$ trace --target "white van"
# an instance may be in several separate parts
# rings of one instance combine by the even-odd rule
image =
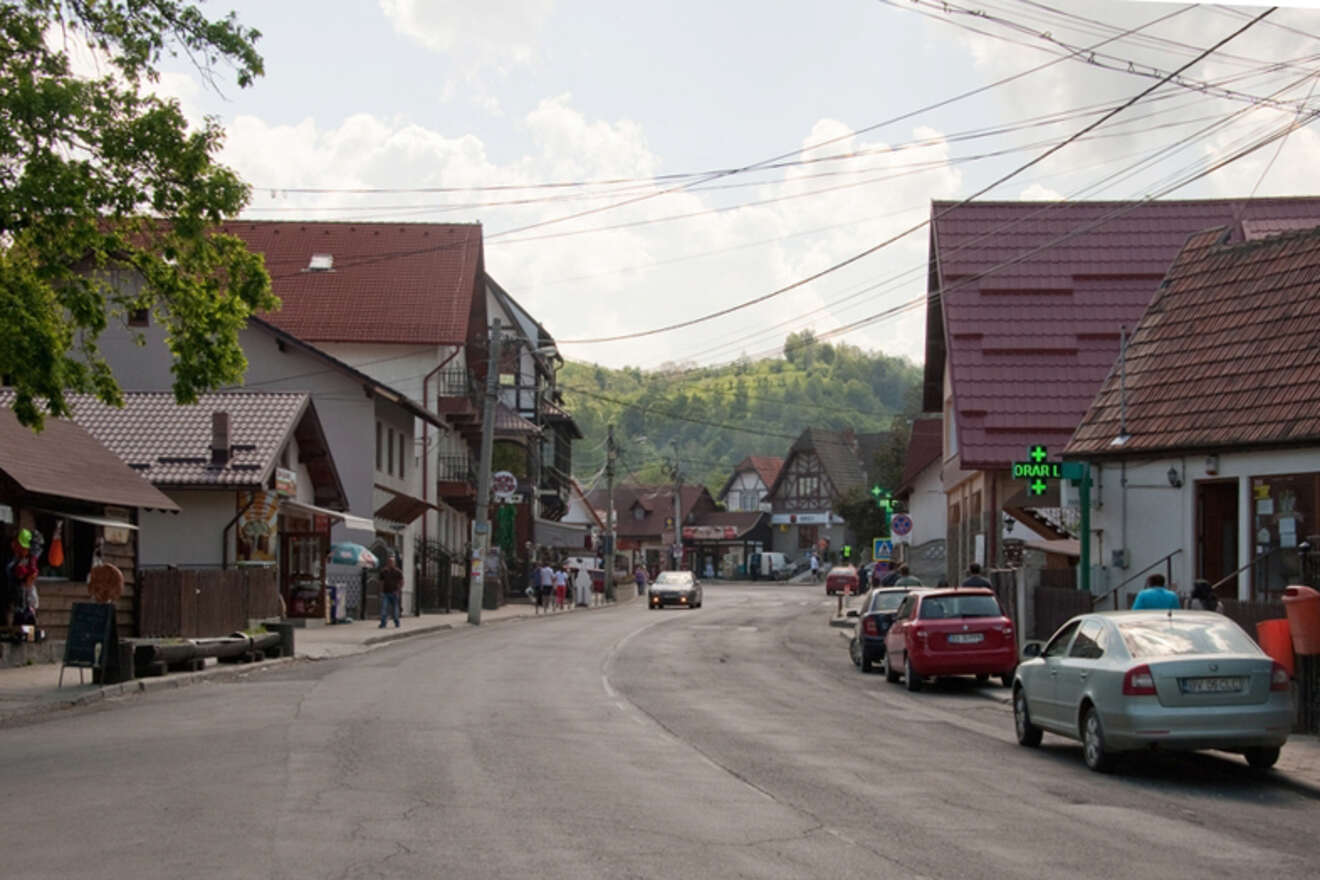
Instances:
[[[793,565],[783,552],[764,551],[751,554],[748,559],[748,577],[753,580],[777,580],[786,579],[791,575]]]

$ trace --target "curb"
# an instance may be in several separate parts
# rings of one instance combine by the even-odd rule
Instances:
[[[454,623],[445,623],[412,629],[405,631],[399,630],[393,633],[379,635],[365,639],[361,644],[365,646],[369,646],[391,642],[412,637],[426,635],[454,629]]]
[[[210,681],[230,681],[244,678],[253,673],[289,665],[298,661],[299,657],[283,657],[249,664],[219,666],[195,672],[177,673],[157,677],[137,678],[124,682],[103,686],[68,699],[53,700],[15,709],[0,715],[0,728],[13,726],[34,718],[66,710],[94,704],[109,699],[161,690],[176,689]]]

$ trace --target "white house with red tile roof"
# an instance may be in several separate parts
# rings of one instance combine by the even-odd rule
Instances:
[[[766,456],[746,456],[735,468],[716,498],[725,504],[727,510],[742,512],[760,511],[770,513],[771,503],[768,497],[769,488],[775,481],[784,462],[782,458]]]
[[[1146,568],[1166,575],[1185,596],[1197,577],[1218,585],[1220,598],[1277,599],[1284,586],[1303,582],[1301,546],[1320,536],[1320,226],[1245,242],[1233,239],[1234,227],[1212,229],[1190,236],[1135,328],[1124,357],[1105,380],[1063,454],[1090,463],[1093,475],[1092,554],[1100,566],[1092,591],[1100,596],[1116,590],[1119,608],[1144,584]]]
[[[1012,462],[1025,460],[1030,446],[1045,446],[1049,460],[1057,460],[1113,364],[1122,326],[1134,327],[1188,234],[1211,226],[1233,224],[1240,238],[1243,222],[1295,222],[1320,213],[1320,198],[1123,202],[976,202],[964,205],[937,202],[932,205],[923,410],[943,413],[942,479],[948,507],[950,576],[958,575],[973,560],[994,564],[1001,560],[1003,514],[1009,514],[1047,539],[1072,537],[1073,521],[1061,512],[1057,481],[1050,481],[1044,496],[1028,495],[1026,481],[1012,479]]]
[[[915,419],[911,428],[901,483],[894,496],[902,501],[913,524],[911,533],[902,540],[915,549],[933,543],[946,541],[946,525],[947,507],[942,482],[941,469],[942,420],[939,416]]]

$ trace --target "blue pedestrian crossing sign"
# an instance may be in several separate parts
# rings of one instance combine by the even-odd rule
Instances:
[[[893,551],[893,545],[892,541],[886,539],[876,538],[873,541],[873,547],[872,558],[877,562],[888,562],[892,561]]]

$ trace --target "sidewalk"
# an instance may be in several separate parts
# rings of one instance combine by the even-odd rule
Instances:
[[[91,684],[91,670],[82,670],[84,684],[80,684],[79,668],[64,670],[63,687],[58,687],[61,664],[53,663],[0,669],[0,728],[33,717],[110,698],[157,690],[182,687],[203,681],[240,679],[301,660],[321,660],[364,653],[397,640],[437,633],[469,626],[465,610],[455,612],[402,617],[397,628],[392,624],[382,630],[377,620],[362,620],[347,624],[303,628],[295,631],[295,657],[275,659],[253,664],[219,664],[209,659],[206,669],[196,672],[174,673],[104,686]],[[536,617],[552,617],[611,608],[614,604],[586,608],[574,608],[538,616],[534,605],[517,602],[481,612],[481,626],[512,620]]]

